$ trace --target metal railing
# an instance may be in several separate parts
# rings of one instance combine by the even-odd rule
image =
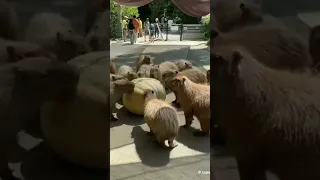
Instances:
[[[170,27],[167,23],[163,23],[161,27],[162,32],[166,34],[166,40],[168,40],[168,34],[180,34],[180,41],[182,41],[185,39],[204,39],[205,37],[203,24],[171,24],[171,26]]]

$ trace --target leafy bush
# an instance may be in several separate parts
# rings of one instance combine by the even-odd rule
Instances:
[[[202,23],[204,24],[204,28],[205,38],[208,39],[210,38],[210,14],[209,14],[206,16],[202,17]]]

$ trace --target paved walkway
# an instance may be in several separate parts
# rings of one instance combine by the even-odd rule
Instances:
[[[209,137],[194,137],[191,130],[186,130],[181,128],[178,136],[176,142],[179,145],[170,152],[159,148],[152,142],[153,138],[146,135],[146,131],[149,130],[142,117],[133,115],[120,105],[118,105],[119,110],[117,115],[120,121],[115,122],[110,122],[110,150],[111,180],[117,180],[122,179],[139,180],[143,179],[148,180],[165,179],[172,180],[179,179],[190,180],[192,179],[207,180],[211,179],[208,174],[210,167],[210,148]],[[197,46],[191,46],[186,43],[182,45],[177,43],[175,45],[168,43],[161,44],[157,42],[153,43],[145,43],[143,42],[132,45],[127,43],[116,43],[111,45],[111,57],[115,60],[117,67],[126,64],[135,67],[135,62],[141,54],[149,54],[155,58],[154,60],[156,64],[169,60],[180,59],[178,58],[188,59],[196,66],[200,67],[210,63],[208,47],[204,46],[205,42],[193,42]],[[182,111],[178,112],[180,126],[184,124],[184,116]],[[170,102],[174,100],[174,96],[172,93],[167,95],[167,101]],[[195,121],[191,129],[200,129],[199,123]],[[198,173],[199,170],[203,172]]]

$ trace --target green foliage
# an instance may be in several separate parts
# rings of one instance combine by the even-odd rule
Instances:
[[[130,6],[123,6],[122,9],[122,13],[123,17],[126,16],[130,18],[134,15],[138,17],[139,15],[138,7]]]
[[[119,15],[120,7],[113,2],[113,0],[110,0],[110,34],[111,32],[110,37],[113,38],[117,38],[121,37],[121,27],[119,27],[120,21]]]
[[[209,14],[206,16],[202,17],[202,21],[204,25],[205,38],[208,39],[210,38],[210,28],[211,30],[210,23],[210,14]]]

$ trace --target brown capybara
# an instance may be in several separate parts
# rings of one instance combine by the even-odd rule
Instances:
[[[137,76],[140,78],[144,78],[142,77],[149,78],[150,76],[150,72],[152,65],[146,64],[142,64],[139,69],[137,73]]]
[[[320,86],[319,79],[311,77],[309,74],[301,74],[278,70],[267,67],[258,61],[250,54],[249,50],[242,47],[232,47],[229,52],[217,52],[211,55],[211,60],[213,71],[212,80],[215,84],[212,91],[213,99],[212,113],[213,117],[222,128],[226,131],[227,143],[230,143],[236,157],[239,172],[241,180],[254,179],[266,179],[266,171],[268,170],[276,175],[282,180],[297,180],[306,179],[315,180],[320,179],[320,156],[319,152],[320,136],[320,118],[320,104],[318,100],[320,96]]]
[[[106,0],[87,0],[85,2],[86,6],[86,10],[85,29],[85,34],[87,35],[92,28],[99,17],[103,12],[108,11],[110,12],[110,1]],[[107,20],[104,24],[109,25],[108,21]],[[108,29],[105,30],[108,31]],[[110,46],[110,43],[109,44]]]
[[[46,50],[41,46],[35,43],[26,42],[20,41],[16,41],[0,39],[0,64],[4,64],[9,63],[16,62],[24,58],[35,57],[41,56],[50,57],[55,57],[54,53],[49,52]]]
[[[116,60],[112,59],[110,61],[110,73],[112,74],[116,74],[116,68],[115,61]]]
[[[200,121],[201,131],[195,131],[193,136],[202,136],[210,134],[210,87],[206,84],[200,84],[194,83],[185,76],[178,75],[173,78],[167,83],[170,90],[176,93],[176,97],[182,108],[184,112],[186,123],[184,127],[189,128],[192,123],[194,115]]]
[[[140,68],[143,64],[150,65],[154,64],[153,63],[153,58],[149,55],[141,55],[137,61],[136,66],[136,72],[138,72]]]
[[[169,70],[173,70],[177,71],[179,70],[176,64],[172,62],[168,61],[166,61],[159,64],[160,75],[161,74],[166,71]]]
[[[0,37],[1,37],[8,40],[18,40],[21,38],[19,33],[20,27],[19,29],[19,24],[16,12],[15,11],[11,5],[7,0],[0,0],[0,15],[1,13],[0,20],[0,25],[1,23],[0,30]]]
[[[182,71],[187,69],[191,69],[192,67],[192,63],[190,61],[183,59],[178,60],[174,61],[174,64],[177,66],[178,70],[178,71]]]
[[[153,90],[146,90],[144,96],[145,94],[144,115],[144,119],[149,127],[151,131],[147,134],[154,134],[156,138],[159,145],[163,147],[168,147],[165,145],[165,141],[168,140],[169,148],[173,148],[177,146],[178,145],[173,143],[179,131],[179,124],[178,117],[176,109],[171,106],[171,105],[164,101],[159,99],[157,99],[156,94]]]
[[[269,67],[282,70],[286,70],[298,72],[303,72],[309,69],[312,65],[313,61],[308,48],[308,43],[298,35],[294,32],[284,28],[275,27],[269,26],[258,25],[256,26],[248,27],[235,31],[231,33],[219,33],[216,38],[213,39],[212,42],[211,52],[220,51],[223,49],[228,50],[230,46],[236,44],[241,45],[249,49],[253,56],[257,58],[261,62]]]
[[[116,81],[121,79],[125,79],[127,78],[121,75],[115,74],[110,74],[110,83],[112,81]]]
[[[110,39],[109,35],[110,35],[109,21],[110,17],[109,10],[105,10],[104,12],[99,15],[95,22],[93,27],[91,29],[86,36],[86,39],[90,46],[92,51],[101,51],[110,50]]]
[[[165,83],[167,82],[171,82],[167,80],[169,80],[177,75],[184,76],[185,76],[190,80],[195,83],[200,84],[206,84],[208,80],[206,74],[197,68],[195,67],[191,68],[193,69],[188,69],[180,72],[176,71],[169,70],[165,71],[162,75],[162,81],[165,87],[168,88],[168,85]],[[175,107],[180,107],[180,105],[178,101],[177,100],[177,95],[175,91],[172,92],[174,93],[176,98],[172,103]]]
[[[122,79],[118,80],[112,79],[114,80],[110,82],[110,95],[109,99],[110,103],[110,118],[112,121],[116,121],[118,120],[112,113],[115,108],[116,110],[116,102],[117,102],[122,99],[123,94],[128,93],[132,93],[134,89],[134,83],[133,83],[127,79]]]
[[[0,81],[1,85],[0,94],[0,120],[1,118],[0,125],[1,129],[0,134],[0,177],[3,179],[14,179],[8,166],[8,156],[10,152],[8,148],[11,144],[15,142],[17,133],[26,126],[34,121],[34,115],[38,114],[43,103],[50,101],[66,101],[71,99],[76,93],[76,89],[79,79],[79,70],[71,65],[58,61],[52,60],[42,57],[37,57],[35,58],[27,58],[22,61],[9,64],[0,68]]]
[[[26,28],[25,33],[25,37],[24,37],[26,41],[31,42],[37,43],[42,46],[56,54],[58,59],[64,61],[68,61],[74,57],[80,55],[90,52],[91,50],[89,45],[85,38],[77,34],[74,30],[70,22],[65,18],[59,14],[53,13],[36,13],[30,20]]]
[[[159,68],[159,65],[152,65],[150,69],[150,78],[153,78],[158,80],[161,81],[161,76]]]
[[[318,72],[320,69],[320,25],[319,25],[312,28],[309,36],[309,51],[313,59],[313,68],[315,68]]]
[[[254,25],[259,24],[263,22],[263,15],[261,11],[260,7],[251,0],[216,0],[213,4],[213,16],[217,25],[217,28],[222,32],[227,32],[244,27],[250,25]]]
[[[118,74],[123,76],[127,78],[127,79],[131,81],[132,80],[138,78],[137,73],[133,71],[133,70],[130,66],[124,65],[122,65],[118,70]]]

